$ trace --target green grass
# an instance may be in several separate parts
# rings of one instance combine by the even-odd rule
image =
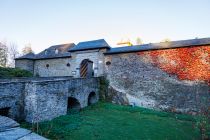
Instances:
[[[0,78],[6,78],[21,77],[32,77],[33,76],[31,72],[24,70],[22,70],[18,68],[6,68],[0,67]]]
[[[187,140],[200,139],[200,135],[198,129],[194,127],[196,120],[192,116],[162,112],[136,107],[122,106],[116,105],[109,103],[98,103],[95,105],[89,106],[78,113],[74,113],[56,118],[51,121],[43,122],[39,124],[39,134],[40,134],[50,139],[69,140],[142,140]],[[31,124],[26,123],[22,123],[21,126],[27,128],[31,129]]]

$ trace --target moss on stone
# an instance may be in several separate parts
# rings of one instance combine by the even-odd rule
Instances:
[[[108,95],[106,94],[108,94],[108,90],[109,82],[105,77],[100,77],[99,80],[100,85],[99,92],[99,100],[101,101],[105,101],[107,99]]]

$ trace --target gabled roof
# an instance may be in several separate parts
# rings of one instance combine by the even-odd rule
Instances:
[[[110,49],[110,47],[107,42],[103,39],[98,39],[100,40],[96,40],[81,42],[77,44],[77,45],[70,49],[69,48],[69,52],[81,51],[85,50],[100,49],[105,48]]]
[[[153,43],[140,45],[130,46],[122,47],[112,48],[104,54],[111,54],[124,53],[135,52],[142,51],[155,50],[168,49],[172,48],[189,47],[205,45],[210,45],[210,38],[202,38],[200,39],[183,40],[177,41],[164,42],[158,43]]]
[[[75,44],[73,43],[69,43],[71,44],[66,44],[56,45],[52,46],[47,49],[46,49],[38,54],[37,55],[33,54],[30,53],[18,58],[16,58],[16,60],[25,59],[37,60],[40,59],[48,59],[59,58],[68,57],[72,56],[70,54],[70,52],[68,52],[68,48],[69,49],[75,46]]]
[[[75,46],[75,44],[73,43],[68,44],[56,45],[52,46],[36,55],[36,59],[45,59],[56,58],[69,57],[71,56],[69,52],[68,53],[68,49],[69,49]],[[57,49],[57,54],[56,52]]]

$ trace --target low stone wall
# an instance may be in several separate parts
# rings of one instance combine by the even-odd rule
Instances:
[[[105,72],[110,84],[109,87],[109,98],[112,102],[120,104],[132,104],[148,108],[167,110],[171,111],[180,112],[190,113],[194,114],[201,110],[204,106],[206,108],[210,107],[210,98],[209,89],[210,89],[208,84],[209,76],[205,65],[209,66],[209,62],[207,62],[206,57],[204,57],[200,60],[195,59],[192,57],[194,61],[190,60],[184,61],[182,68],[187,68],[184,75],[180,72],[180,68],[177,69],[177,73],[183,75],[178,75],[174,69],[173,74],[163,70],[172,70],[173,66],[177,68],[179,64],[178,60],[182,62],[181,58],[176,58],[167,56],[166,54],[173,54],[174,50],[166,50],[170,52],[162,52],[152,51],[153,55],[149,55],[150,52],[140,53],[126,53],[122,54],[106,55],[105,62],[110,62],[111,64],[106,66]],[[194,62],[201,62],[200,67],[201,67],[200,71],[195,71],[195,69],[190,67]],[[153,63],[151,56],[155,56],[156,55],[159,57],[154,60],[155,63]],[[196,49],[200,51],[203,48],[199,48],[194,49],[196,52]],[[183,79],[188,76],[190,79]],[[182,76],[182,80],[178,76]],[[197,76],[192,77],[193,74]],[[205,54],[200,56],[206,56]],[[158,67],[161,65],[163,67]],[[191,78],[198,78],[196,79]]]
[[[49,78],[42,78],[34,80],[21,79],[19,80],[17,79],[9,82],[5,80],[0,83],[0,108],[11,107],[9,115],[11,118],[18,119],[26,120],[28,122],[37,122],[41,121],[50,120],[61,115],[65,115],[67,113],[68,97],[72,97],[78,100],[81,108],[88,106],[88,99],[90,92],[94,92],[96,96],[95,99],[97,102],[98,98],[99,80],[96,78],[91,78],[87,79],[79,78],[75,79],[71,78],[62,78],[55,79]]]

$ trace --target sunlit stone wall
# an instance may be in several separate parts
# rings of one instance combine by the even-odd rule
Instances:
[[[49,59],[39,60],[35,60],[34,67],[34,75],[37,76],[44,77],[48,77],[65,76],[72,76],[72,59],[70,58],[57,58],[55,59]]]

